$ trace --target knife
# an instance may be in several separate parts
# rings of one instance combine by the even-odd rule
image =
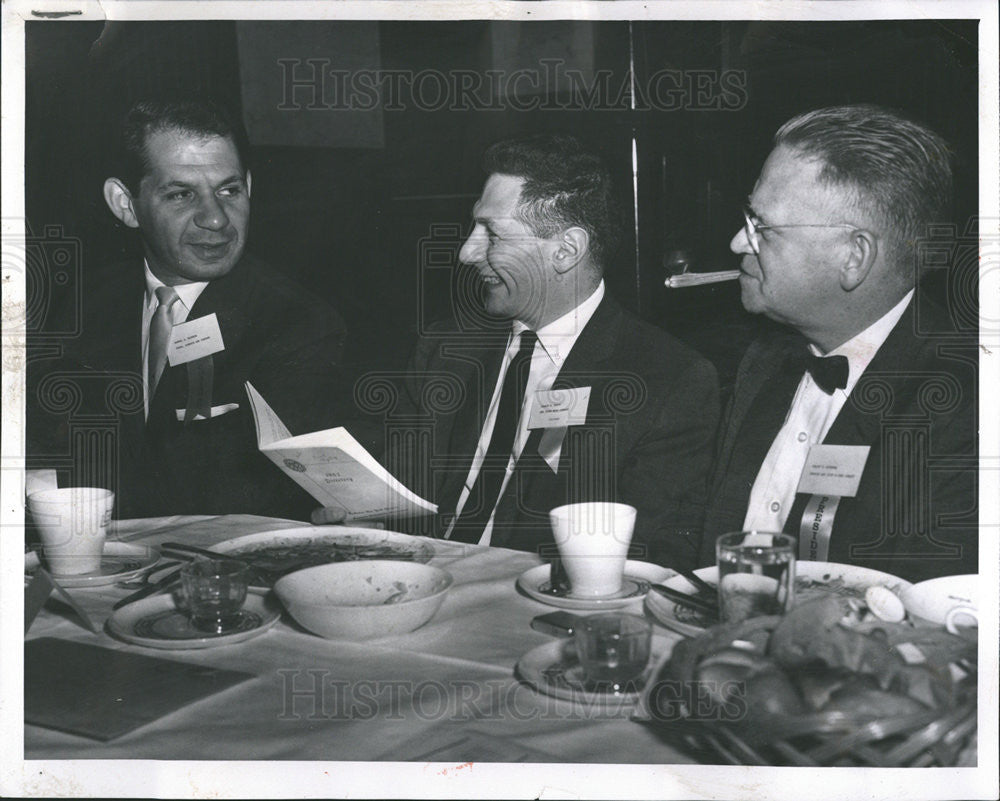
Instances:
[[[115,603],[112,607],[113,610],[117,610],[129,604],[147,597],[156,593],[166,588],[177,581],[182,568],[179,567],[154,582],[148,584],[140,590],[132,593]]]
[[[718,607],[714,604],[683,592],[678,591],[661,585],[651,584],[650,588],[668,599],[713,618],[717,618],[719,614]]]
[[[245,556],[240,556],[222,553],[189,544],[173,542],[160,543],[160,551],[187,556],[192,554],[220,560],[241,562],[248,565],[250,572],[249,582],[251,586],[262,586],[270,588],[279,577],[290,571],[287,565],[281,570],[272,570],[259,566]]]
[[[718,589],[701,578],[692,570],[679,570],[681,575],[696,587],[714,598]]]
[[[231,555],[217,552],[204,548],[184,543],[170,542],[165,542],[160,544],[161,551],[168,551],[194,554],[214,559],[241,561],[239,558]]]

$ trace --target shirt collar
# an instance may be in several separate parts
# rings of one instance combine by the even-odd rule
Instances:
[[[561,317],[540,328],[535,332],[544,351],[554,363],[561,365],[569,353],[583,329],[585,328],[603,299],[605,294],[605,286],[603,278],[596,288],[584,301]],[[528,328],[522,321],[515,320],[512,326],[512,332],[515,337]]]
[[[192,282],[177,285],[173,287],[184,306],[190,311],[197,299],[207,286],[209,282]],[[144,269],[146,286],[145,303],[148,308],[155,308],[157,304],[156,293],[157,288],[166,285],[152,273],[147,263],[144,259]]]
[[[865,330],[843,343],[827,354],[822,354],[811,344],[811,351],[817,355],[843,355],[847,357],[849,365],[849,373],[847,385],[843,391],[849,394],[857,382],[905,311],[913,296],[915,290],[911,289],[893,308]]]

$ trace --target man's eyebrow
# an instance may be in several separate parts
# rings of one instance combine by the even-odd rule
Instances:
[[[154,187],[154,191],[159,192],[166,192],[177,189],[191,189],[192,185],[186,182],[178,180],[173,180],[158,185]]]
[[[495,227],[495,222],[494,218],[478,213],[474,208],[473,213],[473,222],[484,226],[493,231]]]
[[[746,209],[749,213],[753,220],[758,221],[763,224],[765,222],[759,213],[754,208],[752,204],[750,196],[747,196],[746,201]]]
[[[156,187],[156,191],[168,191],[174,189],[191,189],[195,188],[196,184],[186,181],[175,179],[162,184]],[[226,186],[236,183],[245,183],[245,179],[242,175],[234,174],[224,179],[216,184],[216,188],[220,188]]]

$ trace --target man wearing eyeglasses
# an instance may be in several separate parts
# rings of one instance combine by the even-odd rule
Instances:
[[[752,344],[742,361],[719,442],[701,557],[704,563],[714,563],[714,538],[729,530],[782,531],[799,536],[799,559],[855,564],[889,572],[911,580],[977,571],[975,342],[959,335],[949,314],[918,288],[919,242],[930,224],[946,222],[951,190],[950,154],[946,143],[929,129],[874,105],[825,108],[797,116],[781,127],[744,211],[744,224],[730,244],[741,258],[739,277],[743,307],[783,324],[783,328]]]

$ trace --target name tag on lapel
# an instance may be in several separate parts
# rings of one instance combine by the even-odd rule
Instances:
[[[216,314],[212,314],[176,325],[172,329],[167,349],[167,358],[170,366],[177,366],[224,350],[225,348]]]
[[[585,424],[591,391],[591,387],[579,387],[535,392],[529,415],[528,429],[536,429],[564,428],[570,426]]]
[[[828,496],[845,497],[854,497],[858,490],[862,473],[870,451],[870,446],[856,446],[817,444],[810,448],[800,479],[797,492]]]

